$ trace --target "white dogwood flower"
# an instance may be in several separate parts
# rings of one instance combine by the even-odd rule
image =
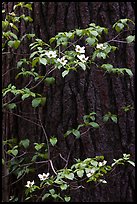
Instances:
[[[45,174],[45,173],[41,174],[38,174],[39,179],[42,181],[48,179],[49,175],[49,173]]]
[[[104,160],[103,162],[99,162],[98,164],[100,167],[105,165],[105,164],[108,162]]]
[[[64,66],[65,64],[66,66],[67,60],[65,58],[65,56],[61,57],[63,58],[59,58],[56,60]]]
[[[90,57],[85,57],[85,54],[80,54],[82,55],[77,55],[77,56],[84,64],[88,59]]]
[[[106,49],[106,45],[105,47],[103,43],[100,43],[96,45],[96,48],[99,49],[103,50]]]
[[[107,183],[107,181],[103,179],[99,179],[99,182],[103,183]]]
[[[34,184],[34,179],[31,183],[31,181],[27,181],[27,185],[24,185],[29,188],[33,186]]]
[[[84,47],[80,47],[80,45],[76,45],[75,50],[77,52],[82,54],[83,53],[84,55],[85,51],[85,47],[83,46]]]
[[[92,176],[95,172],[95,169],[90,169],[87,174],[87,176],[88,178]]]
[[[46,54],[48,58],[56,58],[57,54],[56,55],[56,51],[46,51],[46,53],[44,54]]]

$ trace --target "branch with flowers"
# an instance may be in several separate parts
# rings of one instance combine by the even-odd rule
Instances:
[[[48,44],[41,39],[37,38],[35,34],[26,34],[19,39],[18,36],[13,31],[19,32],[18,23],[22,21],[31,22],[34,20],[29,16],[22,15],[20,16],[16,16],[16,9],[19,7],[32,10],[32,3],[18,2],[14,7],[12,12],[6,15],[4,9],[1,13],[5,14],[5,18],[2,22],[2,41],[2,53],[4,56],[12,53],[21,56],[26,56],[26,58],[22,58],[18,61],[15,70],[17,67],[18,72],[16,76],[16,80],[19,80],[21,76],[28,78],[28,83],[20,89],[11,83],[2,89],[3,99],[3,113],[9,113],[28,121],[41,128],[46,139],[46,143],[34,143],[34,152],[29,152],[30,141],[28,138],[20,141],[19,143],[13,139],[3,141],[3,155],[7,155],[9,159],[7,161],[5,156],[2,161],[4,167],[7,168],[9,173],[5,173],[3,178],[8,177],[13,174],[17,177],[17,180],[10,185],[12,185],[18,182],[28,175],[30,175],[35,168],[40,172],[43,164],[48,166],[45,172],[38,173],[37,178],[27,181],[25,187],[25,201],[29,200],[38,202],[39,201],[45,201],[50,198],[59,201],[68,202],[72,199],[69,195],[69,189],[86,188],[86,183],[88,182],[95,183],[95,185],[102,183],[107,184],[107,174],[115,169],[117,165],[128,163],[135,167],[134,162],[130,160],[130,154],[123,154],[123,157],[114,161],[111,165],[107,165],[108,162],[104,159],[104,156],[97,156],[94,158],[87,158],[82,161],[79,159],[75,159],[76,163],[69,167],[69,159],[71,152],[74,147],[74,143],[72,145],[68,154],[65,159],[60,153],[54,158],[50,158],[50,145],[56,147],[58,140],[55,136],[49,138],[40,117],[36,123],[30,119],[14,113],[14,109],[16,109],[18,104],[22,103],[25,104],[25,100],[30,98],[32,107],[36,109],[46,104],[46,97],[41,94],[34,91],[41,83],[45,83],[50,86],[54,84],[56,80],[53,76],[50,76],[56,69],[64,79],[71,71],[78,72],[79,70],[86,71],[87,69],[91,69],[92,64],[106,73],[120,75],[126,74],[131,78],[133,74],[130,68],[125,68],[115,67],[111,64],[102,64],[102,61],[108,59],[110,54],[118,49],[118,47],[111,45],[111,42],[132,43],[135,39],[135,35],[130,35],[125,38],[125,42],[123,39],[116,39],[123,33],[125,28],[129,29],[128,24],[135,24],[131,19],[120,19],[111,27],[118,33],[114,38],[104,42],[102,42],[102,33],[108,35],[108,29],[95,24],[96,23],[90,23],[88,28],[82,29],[77,29],[67,32],[60,32],[55,36],[50,39]],[[93,112],[83,117],[84,123],[79,125],[76,129],[69,130],[64,134],[64,138],[73,135],[75,138],[74,142],[89,131],[92,128],[99,128],[100,126],[96,121],[95,114],[97,113]],[[25,38],[29,40],[29,46],[31,54],[14,53],[14,50],[17,50],[24,41]],[[56,169],[54,166],[54,160],[59,156],[66,163],[63,169]],[[117,116],[109,112],[104,117],[104,123],[111,119],[113,123],[117,123]],[[45,69],[45,75],[39,75],[39,69]],[[14,69],[14,67],[3,74],[3,78],[8,73]],[[89,54],[87,47],[91,49],[92,53]],[[83,127],[87,129],[83,133]],[[39,165],[36,167],[32,167],[35,165]],[[9,101],[9,96],[11,97]]]

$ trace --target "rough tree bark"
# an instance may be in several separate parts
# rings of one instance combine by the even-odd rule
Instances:
[[[134,160],[134,137],[135,133],[134,110],[127,112],[122,112],[122,107],[128,105],[134,106],[134,77],[130,79],[128,76],[122,76],[108,75],[103,72],[98,70],[92,65],[91,69],[86,71],[72,72],[63,80],[59,71],[55,71],[53,75],[56,79],[56,83],[50,87],[42,84],[37,90],[47,97],[47,102],[45,106],[36,111],[31,108],[25,101],[26,105],[20,105],[14,113],[27,117],[28,112],[32,120],[36,122],[40,115],[43,123],[45,125],[48,137],[54,135],[58,138],[58,149],[51,150],[51,158],[61,152],[62,156],[66,159],[74,141],[73,137],[64,138],[63,134],[70,128],[76,128],[82,121],[82,117],[90,112],[95,111],[97,115],[97,122],[102,126],[96,130],[90,130],[74,143],[71,153],[69,163],[72,164],[75,158],[79,158],[84,159],[88,157],[93,157],[97,155],[104,155],[107,161],[111,163],[113,158],[117,158],[124,153],[130,153]],[[130,2],[34,2],[33,7],[33,12],[32,17],[34,21],[27,29],[31,32],[35,32],[38,37],[47,41],[56,34],[61,31],[68,31],[77,28],[86,28],[90,22],[94,22],[99,25],[110,28],[110,32],[109,39],[113,38],[114,34],[111,30],[112,25],[120,18],[129,18],[134,20],[135,10],[134,3]],[[89,184],[87,189],[77,189],[71,193],[73,202],[133,202],[135,193],[134,188],[134,174],[133,169],[128,166],[118,168],[109,178],[107,185],[92,186]],[[3,138],[17,137],[19,139],[30,138],[32,142],[44,142],[45,138],[42,129],[17,116],[7,113],[3,115]],[[134,74],[135,69],[134,44],[120,44],[120,49],[108,60],[116,67],[130,67]],[[11,66],[16,66],[15,62],[19,59],[24,57],[29,53],[28,46],[19,48],[18,55],[8,56],[4,56],[3,61],[3,70],[4,74]],[[102,122],[102,117],[109,111],[118,115],[118,124],[110,123],[106,125]],[[11,71],[7,77],[3,81],[4,86],[10,81],[14,82],[15,71]],[[60,168],[64,166],[63,160],[59,158],[54,162],[55,168]],[[10,12],[15,2],[9,2],[6,6]],[[25,30],[25,25],[21,25],[21,35]],[[21,86],[27,82],[21,81]],[[44,75],[44,69],[40,71]],[[18,194],[22,194],[17,188]],[[19,53],[24,53],[22,57]]]

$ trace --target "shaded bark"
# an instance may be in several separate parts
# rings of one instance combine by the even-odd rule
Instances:
[[[51,149],[51,157],[53,157],[61,152],[62,156],[66,159],[71,149],[69,164],[72,164],[76,158],[84,159],[88,157],[93,157],[97,155],[104,155],[107,161],[111,163],[113,158],[119,158],[124,153],[130,153],[134,160],[134,145],[135,125],[134,120],[134,110],[127,112],[122,111],[123,106],[131,105],[134,106],[134,77],[130,79],[128,76],[118,76],[106,74],[92,65],[90,70],[77,72],[72,72],[63,80],[59,71],[54,71],[53,75],[56,79],[55,85],[50,86],[42,85],[35,90],[38,91],[47,97],[47,101],[45,106],[35,110],[28,105],[29,101],[19,105],[15,113],[24,117],[29,115],[34,122],[38,120],[40,116],[45,127],[48,137],[55,135],[58,139],[58,148]],[[101,26],[108,27],[110,31],[109,39],[114,38],[114,32],[110,30],[112,26],[119,18],[130,18],[134,21],[134,4],[131,2],[34,2],[33,7],[33,12],[32,16],[34,20],[33,24],[27,28],[28,31],[36,33],[37,37],[47,41],[56,34],[61,31],[68,31],[77,28],[86,28],[90,22],[94,22]],[[79,189],[71,192],[73,202],[133,202],[135,193],[134,184],[134,175],[133,168],[127,166],[118,168],[109,178],[107,185],[100,185],[96,186],[89,184],[86,189]],[[5,114],[3,118],[3,138],[17,137],[19,140],[24,138],[30,138],[32,142],[46,142],[42,129],[33,124],[29,123],[21,118],[10,114]],[[120,44],[119,49],[108,61],[116,67],[127,67],[131,68],[133,73],[135,72],[135,56],[133,44]],[[97,121],[101,127],[97,130],[91,129],[78,140],[74,141],[74,137],[69,137],[65,139],[63,134],[69,129],[76,128],[78,124],[82,123],[82,117],[95,110],[97,117]],[[28,45],[20,48],[17,55],[15,55],[3,58],[3,72],[5,73],[10,67],[16,66],[15,62],[20,58],[23,58],[29,52]],[[118,124],[110,122],[105,125],[102,121],[102,117],[109,111],[118,115]],[[14,82],[15,71],[9,73],[3,81],[4,86],[10,82]],[[60,157],[54,163],[56,168],[62,168],[64,165]],[[20,35],[24,33],[26,25],[22,24]],[[14,83],[24,86],[26,82],[23,78],[23,81]],[[13,2],[8,2],[8,10],[12,9]],[[38,72],[44,74],[45,71],[42,69]],[[23,57],[19,54],[23,52]]]

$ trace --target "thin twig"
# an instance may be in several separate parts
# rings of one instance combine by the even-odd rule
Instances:
[[[57,175],[57,173],[54,168],[53,165],[52,160],[49,160],[51,167],[54,173]]]
[[[5,112],[9,113],[15,115],[16,115],[16,116],[21,118],[34,124],[40,127],[42,126],[36,123],[31,120],[27,119],[24,117],[22,117],[22,116],[12,112],[8,111],[2,111]]]
[[[47,134],[45,129],[42,123],[40,115],[39,114],[39,119],[41,126],[42,129],[44,133],[45,138],[47,143],[48,153],[48,158],[50,161],[50,153],[49,142]]]

